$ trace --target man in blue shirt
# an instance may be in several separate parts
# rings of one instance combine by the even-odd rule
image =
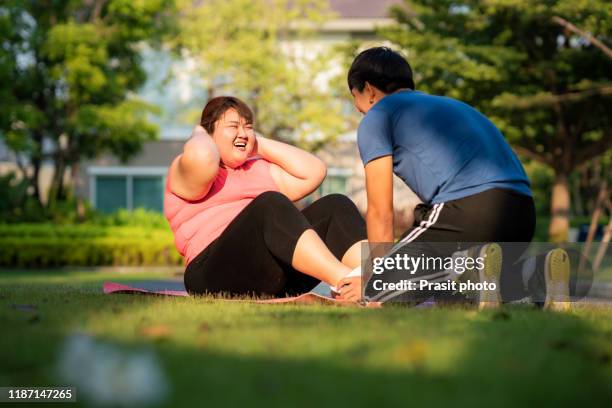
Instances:
[[[531,197],[530,185],[521,164],[500,132],[489,119],[470,106],[454,99],[431,95],[409,89],[397,91],[383,98],[368,110],[359,127],[358,134],[358,145],[364,166],[377,159],[388,156],[393,157],[393,172],[398,176],[413,190],[423,203],[436,204],[459,199],[495,188],[510,190]]]
[[[348,83],[356,108],[365,115],[358,128],[358,146],[365,169],[368,207],[366,218],[369,243],[390,243],[394,242],[393,173],[402,179],[422,201],[414,210],[413,226],[403,234],[395,248],[413,242],[439,242],[454,243],[461,249],[461,243],[531,242],[535,226],[535,209],[529,181],[521,164],[501,133],[489,119],[472,107],[452,98],[430,95],[415,90],[412,71],[408,63],[401,55],[386,47],[377,47],[366,50],[356,57],[348,73]],[[489,255],[493,266],[501,264],[501,248],[497,246],[485,246],[483,255]],[[440,271],[422,271],[412,275],[411,279],[440,279]],[[347,278],[340,294],[355,291],[359,280]],[[522,254],[505,252],[506,261],[513,262]],[[485,295],[491,303],[500,303],[499,293]],[[386,294],[373,299],[386,301],[394,296]],[[404,249],[416,255],[423,249]],[[489,276],[494,280],[499,280],[499,276]]]

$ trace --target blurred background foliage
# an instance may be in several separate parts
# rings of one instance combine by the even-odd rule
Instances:
[[[315,151],[347,130],[346,116],[343,112],[343,99],[328,85],[329,73],[336,69],[334,52],[321,48],[314,51],[306,48],[317,44],[311,40],[318,35],[318,29],[333,16],[327,0],[209,0],[205,2],[179,1],[178,34],[169,43],[184,56],[195,58],[202,77],[211,96],[230,93],[236,94],[245,99],[253,109],[256,117],[255,130],[274,139],[289,141],[309,150]]]
[[[477,0],[409,0],[402,6],[393,6],[391,13],[398,24],[381,30],[381,35],[405,53],[415,69],[417,88],[432,93],[456,98],[476,107],[493,120],[523,159],[540,163],[551,170],[551,192],[543,200],[550,198],[550,238],[554,241],[567,241],[571,205],[572,179],[578,177],[576,173],[587,172],[598,181],[611,178],[609,153],[612,143],[612,52],[606,45],[612,35],[611,3],[607,1],[547,0]],[[587,202],[575,208],[581,213],[591,210]],[[541,184],[544,174],[531,166]],[[542,201],[537,206],[542,210]]]
[[[134,1],[127,0],[97,1],[62,0],[42,4],[38,1],[5,0],[0,6],[0,37],[3,45],[0,49],[0,134],[4,143],[15,155],[21,178],[27,183],[28,204],[47,210],[58,203],[72,200],[65,182],[68,170],[75,174],[81,161],[109,152],[125,161],[140,151],[143,143],[157,138],[158,128],[148,120],[148,114],[156,111],[154,107],[137,98],[135,93],[147,79],[141,64],[139,45],[144,41],[157,44],[169,31],[173,20],[174,1],[168,0]],[[47,200],[43,200],[39,187],[40,167],[47,162],[53,163],[52,182]]]

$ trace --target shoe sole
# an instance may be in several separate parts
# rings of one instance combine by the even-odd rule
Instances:
[[[478,306],[479,310],[490,309],[494,309],[499,307],[501,303],[500,288],[500,279],[502,264],[502,249],[497,243],[492,243],[484,246],[480,252],[480,256],[484,258],[484,268],[479,271],[480,282],[487,282],[487,284],[495,284],[496,290],[481,290],[479,294],[479,299]]]
[[[543,309],[555,311],[567,311],[571,309],[569,290],[570,270],[570,261],[567,253],[564,249],[557,248],[548,253],[545,260],[545,269],[546,297]]]

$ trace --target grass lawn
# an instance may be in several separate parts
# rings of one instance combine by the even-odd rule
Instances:
[[[147,296],[103,295],[100,287],[104,280],[127,281],[168,276],[161,273],[120,274],[88,272],[0,272],[0,386],[66,385],[56,375],[58,353],[67,335],[76,331],[88,334],[123,350],[150,350],[157,355],[169,383],[167,406],[346,406],[535,406],[612,406],[612,309],[608,306],[582,306],[567,314],[546,313],[527,306],[508,307],[498,311],[479,312],[462,308],[411,309],[395,307],[374,310],[342,307],[261,305],[225,302],[208,298],[167,298]]]

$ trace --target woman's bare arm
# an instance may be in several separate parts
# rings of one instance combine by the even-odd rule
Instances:
[[[293,201],[299,200],[314,191],[322,182],[326,175],[327,170],[325,164],[318,158],[312,154],[305,151],[294,146],[274,140],[261,137],[257,137],[257,153],[267,160],[272,163],[271,170],[272,176],[279,188],[281,192]]]
[[[170,184],[172,192],[183,199],[191,201],[203,198],[209,191],[218,173],[220,157],[216,146],[214,142],[203,127],[197,126],[192,133],[192,137],[185,143],[182,154],[175,158],[170,167]]]

